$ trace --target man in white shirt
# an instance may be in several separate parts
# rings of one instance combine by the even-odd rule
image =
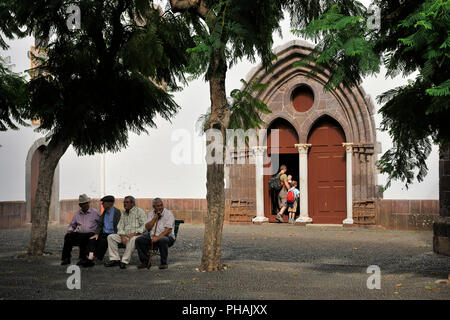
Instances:
[[[149,255],[149,251],[153,242],[153,248],[159,248],[161,261],[159,269],[168,269],[167,261],[168,253],[168,248],[174,244],[175,240],[174,228],[175,220],[173,213],[164,207],[163,201],[159,198],[155,198],[152,203],[154,210],[150,212],[149,217],[145,225],[145,227],[149,232],[137,238],[135,244],[141,263],[138,267],[140,269],[148,267]]]

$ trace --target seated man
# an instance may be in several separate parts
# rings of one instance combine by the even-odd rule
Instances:
[[[87,261],[81,266],[86,267],[90,267],[95,265],[94,261],[94,257],[99,260],[103,260],[105,254],[108,247],[107,237],[111,234],[117,233],[117,225],[120,220],[121,214],[120,210],[114,207],[115,198],[111,195],[107,195],[101,199],[102,205],[104,210],[98,222],[97,228],[94,235],[89,239],[88,245],[88,249],[89,255]]]
[[[122,214],[117,227],[117,234],[111,234],[107,237],[110,262],[105,263],[106,268],[119,265],[121,269],[125,269],[130,262],[132,253],[134,252],[136,238],[144,232],[146,217],[145,211],[135,205],[135,198],[131,196],[124,197],[124,208],[125,210]],[[126,247],[126,248],[121,261],[119,256],[118,245],[119,243],[123,243]]]
[[[80,210],[75,213],[73,218],[68,227],[64,240],[61,265],[66,265],[71,263],[71,252],[73,246],[79,246],[80,250],[79,256],[80,260],[77,264],[82,265],[85,261],[87,257],[87,245],[90,237],[94,236],[97,226],[97,222],[100,217],[98,212],[95,208],[90,208],[90,198],[85,194],[79,195],[79,202]]]
[[[141,264],[137,267],[140,269],[147,267],[149,265],[149,251],[151,247],[151,243],[153,243],[154,248],[159,247],[161,262],[159,269],[167,269],[168,267],[167,263],[168,251],[168,247],[171,247],[175,243],[174,225],[175,221],[173,213],[169,210],[164,208],[163,201],[159,198],[155,198],[152,203],[154,210],[150,212],[150,215],[145,227],[149,232],[140,237],[136,241],[136,246]],[[156,234],[155,231],[155,226],[156,228]]]

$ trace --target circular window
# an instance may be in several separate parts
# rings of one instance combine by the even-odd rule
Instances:
[[[305,112],[309,110],[313,105],[314,101],[314,93],[308,86],[304,85],[296,88],[294,90],[292,94],[292,100],[293,106],[297,112]]]

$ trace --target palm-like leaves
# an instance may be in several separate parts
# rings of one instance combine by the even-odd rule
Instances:
[[[244,79],[240,79],[243,85],[243,89],[235,89],[230,93],[231,99],[229,106],[230,110],[230,119],[228,129],[241,129],[245,131],[249,129],[260,129],[265,124],[261,118],[261,114],[269,114],[271,111],[264,102],[256,96],[267,88],[267,84],[260,83],[257,78],[248,84]],[[208,128],[208,124],[210,117],[210,109],[208,112],[200,116],[197,122],[197,126],[202,133]]]

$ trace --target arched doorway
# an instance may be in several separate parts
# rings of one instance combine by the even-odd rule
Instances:
[[[309,152],[308,159],[308,206],[309,215],[315,223],[341,224],[346,217],[346,158],[345,149],[342,145],[345,140],[345,135],[339,123],[330,117],[326,116],[319,119],[311,129],[308,138],[308,143],[312,145]]]
[[[34,207],[37,187],[39,174],[39,166],[42,153],[46,150],[47,144],[45,138],[40,138],[30,147],[26,161],[26,211],[27,215],[26,222],[32,222],[32,211]],[[51,200],[49,210],[49,221],[59,222],[60,217],[59,198],[59,164],[55,170],[53,181]]]
[[[274,174],[278,172],[280,165],[285,164],[288,169],[288,174],[292,175],[293,179],[298,181],[299,175],[299,155],[298,150],[294,145],[299,143],[298,135],[296,130],[286,119],[278,118],[271,123],[268,129],[267,139],[266,143],[267,149],[267,155],[271,158],[271,162],[266,161],[264,167],[269,168],[272,164],[273,168],[272,174]],[[278,206],[277,195],[268,187],[268,182],[272,175],[265,175],[264,178],[264,214],[269,220],[269,222],[277,222],[275,218],[276,214],[279,210]],[[278,129],[279,140],[278,146],[272,146],[272,130]],[[297,214],[299,213],[299,207],[298,205]]]

